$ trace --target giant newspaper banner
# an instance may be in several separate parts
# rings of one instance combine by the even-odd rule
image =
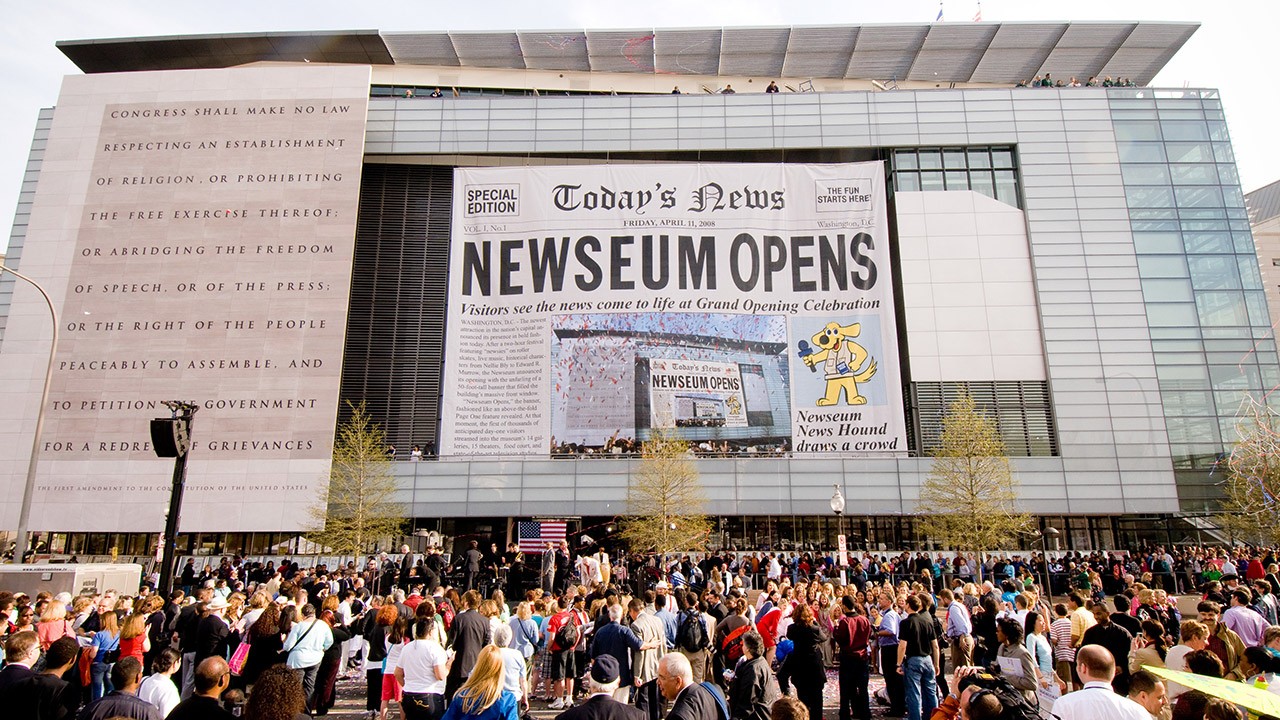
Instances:
[[[822,165],[704,164],[462,169],[456,170],[441,449],[444,455],[507,455],[631,452],[656,432],[683,436],[703,453],[769,455],[783,452],[888,455],[906,453],[906,444],[882,163]]]

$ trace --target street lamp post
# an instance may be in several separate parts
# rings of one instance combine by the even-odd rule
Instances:
[[[57,311],[49,295],[41,285],[32,279],[0,263],[0,273],[7,272],[28,283],[40,293],[49,308],[52,320],[52,341],[33,435],[32,446],[19,515],[14,553],[14,563],[22,564],[29,544],[28,530],[38,462],[41,437],[55,363],[59,332],[59,321]]]
[[[1057,538],[1061,533],[1056,527],[1048,526],[1041,532],[1040,537],[1042,544],[1042,556],[1044,564],[1044,577],[1045,581],[1044,592],[1045,598],[1052,607],[1052,594],[1051,577],[1047,553],[1049,537]]]
[[[837,565],[840,575],[840,585],[843,586],[845,579],[845,569],[846,561],[845,550],[840,548],[839,539],[844,536],[843,529],[843,516],[846,506],[846,501],[837,483],[834,487],[834,493],[830,500],[830,507],[837,517],[838,521],[837,556]]]

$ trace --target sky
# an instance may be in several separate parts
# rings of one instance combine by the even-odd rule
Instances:
[[[54,45],[60,40],[190,34],[359,29],[399,31],[554,30],[817,25],[934,21],[940,5],[936,0],[843,0],[700,0],[476,0],[463,4],[424,0],[409,1],[265,0],[221,0],[196,4],[179,0],[114,0],[104,3],[64,0],[44,0],[40,3],[0,0],[0,94],[6,107],[0,114],[0,227],[5,228],[0,247],[6,247],[39,108],[55,105],[62,76],[80,72]],[[1063,3],[1040,0],[985,0],[980,6],[983,21],[1194,21],[1203,25],[1151,84],[1160,87],[1213,87],[1220,88],[1245,192],[1280,179],[1280,145],[1271,137],[1280,106],[1274,83],[1278,54],[1276,28],[1280,26],[1280,0],[1072,0]],[[980,5],[977,0],[944,0],[944,22],[971,22]]]

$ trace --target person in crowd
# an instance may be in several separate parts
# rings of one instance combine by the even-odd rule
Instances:
[[[687,658],[679,653],[670,653],[663,656],[659,663],[658,685],[664,697],[673,703],[671,709],[666,716],[667,720],[722,720],[720,708],[725,701],[716,694],[715,685],[694,683],[692,671]]]
[[[494,632],[493,644],[499,648],[504,668],[504,689],[515,696],[521,714],[529,712],[529,690],[526,665],[522,654],[517,650],[511,647],[512,639],[511,627],[506,624],[499,624]]]
[[[1118,695],[1127,695],[1129,670],[1127,659],[1133,642],[1133,636],[1124,628],[1110,621],[1112,613],[1100,602],[1093,605],[1092,610],[1095,620],[1094,626],[1085,631],[1081,646],[1099,645],[1107,649],[1113,659],[1118,658],[1122,659],[1116,664],[1116,669],[1112,685]],[[1077,659],[1077,673],[1080,664]]]
[[[1132,700],[1113,691],[1111,679],[1116,674],[1116,660],[1105,646],[1086,643],[1077,651],[1077,672],[1083,684],[1083,690],[1062,696],[1053,705],[1053,715],[1059,720],[1152,720],[1145,708]]]
[[[247,641],[251,644],[240,675],[240,684],[246,687],[252,686],[264,669],[279,661],[283,647],[283,635],[280,626],[281,610],[279,605],[273,602],[266,606],[247,632]]]
[[[205,605],[206,614],[196,623],[196,635],[193,662],[197,667],[206,657],[228,657],[231,638],[231,630],[226,614],[230,605],[225,598],[219,596],[215,593]],[[190,695],[184,692],[184,697]]]
[[[588,696],[584,702],[561,713],[556,720],[643,720],[645,716],[641,711],[615,699],[621,685],[619,662],[611,655],[601,655],[593,661],[587,684]]]
[[[1130,652],[1129,657],[1130,674],[1134,673],[1146,666],[1165,667],[1165,660],[1168,654],[1168,650],[1164,638],[1164,627],[1154,620],[1144,620],[1141,626],[1142,634],[1134,639],[1133,648]]]
[[[1245,647],[1257,646],[1262,644],[1263,635],[1269,625],[1263,616],[1252,607],[1253,600],[1250,592],[1242,587],[1231,592],[1229,599],[1230,605],[1221,617],[1221,624],[1237,634]]]
[[[779,695],[776,685],[777,681],[764,655],[763,639],[757,632],[749,631],[743,635],[743,659],[733,670],[726,671],[730,684],[728,701],[731,720],[768,720],[771,702]],[[867,636],[869,640],[869,622]],[[863,720],[869,720],[869,715]],[[806,705],[806,714],[809,709]]]
[[[410,623],[405,617],[398,615],[387,633],[386,642],[387,648],[383,674],[383,684],[380,696],[380,704],[378,716],[381,720],[387,720],[391,709],[391,702],[401,705],[402,699],[401,686],[394,674],[394,669],[398,664],[401,653],[406,643],[410,641]]]
[[[1239,635],[1220,622],[1221,606],[1214,601],[1202,601],[1197,606],[1199,621],[1208,629],[1207,649],[1217,656],[1224,666],[1224,678],[1236,680],[1242,677],[1238,672],[1239,660],[1243,654],[1245,646]]]
[[[173,632],[182,656],[182,681],[180,689],[184,697],[193,693],[194,671],[196,663],[196,651],[197,629],[206,605],[213,598],[213,589],[209,587],[200,587],[195,594],[195,602],[183,607],[173,621]]]
[[[80,701],[78,689],[61,677],[75,665],[79,654],[79,645],[73,637],[62,637],[52,643],[44,654],[44,669],[30,678],[12,687],[12,691],[0,691],[0,707],[7,716],[37,720],[67,720],[74,717]]]
[[[631,629],[620,625],[624,615],[624,610],[621,605],[611,604],[604,611],[608,621],[593,633],[589,651],[590,657],[594,660],[605,655],[611,656],[617,663],[619,678],[619,685],[615,699],[624,703],[629,701],[629,695],[634,679],[631,667],[632,652],[641,650],[644,645]]]
[[[783,696],[774,702],[770,708],[770,720],[807,720],[808,716],[808,710],[806,706],[796,698],[788,696]]]
[[[312,709],[311,702],[314,695],[319,666],[326,650],[334,644],[333,636],[328,626],[317,618],[315,607],[309,603],[302,606],[300,612],[301,618],[290,630],[283,644],[287,656],[286,665],[299,674],[308,703],[308,710]]]
[[[469,589],[462,597],[464,610],[455,617],[448,633],[449,648],[453,650],[455,655],[447,677],[446,700],[451,702],[454,694],[468,679],[482,649],[489,644],[492,635],[491,624],[478,610],[481,600],[479,593]]]
[[[401,708],[406,720],[438,720],[443,716],[445,709],[444,695],[446,683],[448,655],[436,638],[437,617],[434,603],[428,599],[419,604],[413,628],[413,640],[406,644],[401,652],[393,674],[402,689]]]
[[[42,652],[47,650],[52,643],[61,637],[76,637],[71,621],[67,617],[67,606],[61,602],[50,602],[44,609],[36,626],[36,631],[40,639],[40,644]]]
[[[906,715],[905,688],[902,675],[897,672],[899,664],[899,633],[901,618],[896,609],[893,596],[886,592],[881,592],[877,598],[879,613],[871,618],[876,628],[876,642],[879,652],[879,662],[889,700],[889,715]]]
[[[4,645],[5,666],[0,669],[0,702],[8,702],[13,695],[15,688],[34,677],[33,666],[40,657],[40,641],[37,633],[30,631],[11,633],[6,639]]]
[[[644,598],[632,598],[628,606],[628,613],[631,620],[631,628],[642,644],[642,648],[632,654],[633,683],[636,687],[635,706],[644,713],[649,720],[657,720],[661,713],[661,688],[658,680],[661,660],[666,654],[665,630],[661,621],[645,602],[656,597],[653,591],[645,591]]]
[[[296,673],[280,663],[266,668],[260,673],[248,697],[243,716],[247,720],[308,720],[305,697],[302,684]]]
[[[813,606],[804,604],[794,614],[794,620],[787,629],[786,637],[792,641],[793,648],[786,658],[780,671],[796,688],[797,697],[809,708],[811,720],[822,720],[822,697],[826,676],[821,646],[829,642],[829,636],[816,620]]]
[[[1173,710],[1171,716],[1173,720],[1198,720],[1204,717],[1205,709],[1210,696],[1198,690],[1189,690],[1180,694],[1174,702]],[[1211,651],[1206,649],[1190,653],[1186,659],[1187,671],[1195,674],[1213,678],[1222,678],[1225,673],[1225,669],[1219,657]]]
[[[117,616],[114,611],[108,611],[101,614],[99,623],[101,629],[94,633],[91,645],[95,651],[91,667],[91,698],[96,701],[113,690],[111,682],[111,665],[115,663],[119,648],[120,636]]]
[[[118,720],[122,718],[129,720],[162,720],[159,710],[151,704],[139,698],[136,693],[142,677],[141,663],[135,658],[127,657],[112,665],[110,681],[112,689],[109,693],[93,701],[80,712],[76,720]],[[104,614],[104,619],[115,613],[109,612]]]
[[[135,657],[145,666],[145,656],[150,648],[149,639],[146,629],[145,614],[135,613],[127,616],[121,624],[119,650],[120,657]]]
[[[1016,617],[1010,616],[997,620],[997,633],[1001,644],[997,651],[997,659],[1008,659],[1016,663],[1020,669],[1020,673],[1005,672],[1005,677],[1013,687],[1023,692],[1029,702],[1033,702],[1038,682],[1038,671],[1033,657],[1023,642],[1024,625],[1018,621]]]
[[[192,696],[182,701],[166,716],[166,720],[231,720],[235,717],[221,705],[220,700],[222,693],[230,687],[230,670],[226,661],[222,657],[212,656],[201,661],[195,672],[194,691]]]
[[[1204,720],[1245,720],[1245,716],[1239,707],[1232,703],[1221,698],[1210,698],[1206,704],[1204,712]]]
[[[514,695],[504,689],[505,670],[499,648],[493,645],[484,645],[476,655],[474,664],[462,685],[457,689],[441,720],[519,720],[518,704]]]
[[[1208,628],[1197,620],[1186,620],[1181,623],[1180,632],[1181,642],[1170,649],[1165,655],[1165,668],[1177,671],[1187,671],[1186,657],[1193,652],[1206,649],[1208,642]],[[1186,691],[1186,687],[1170,680],[1166,685],[1170,704],[1182,693]]]
[[[892,666],[903,679],[906,710],[909,720],[921,720],[932,713],[937,704],[936,667],[939,656],[939,645],[933,618],[923,612],[924,605],[919,595],[911,594],[906,597],[906,603],[909,614],[899,627],[899,639],[896,663]],[[893,671],[885,668],[886,675]],[[821,713],[812,720],[819,720]]]
[[[1166,686],[1162,680],[1147,670],[1138,670],[1130,674],[1129,698],[1141,706],[1155,719],[1167,718],[1169,714]]]
[[[181,656],[175,649],[165,648],[152,660],[152,674],[146,676],[141,682],[137,693],[138,697],[152,704],[160,711],[161,715],[167,718],[181,700],[180,694],[172,678],[174,674],[180,670]]]
[[[853,596],[845,594],[841,599],[842,618],[835,624],[833,641],[839,658],[839,720],[870,720],[869,678],[870,646],[872,631],[870,622]]]
[[[312,707],[315,714],[321,716],[327,715],[337,701],[336,684],[342,668],[344,646],[351,638],[351,632],[337,620],[337,608],[340,602],[338,595],[329,595],[324,598],[319,620],[327,625],[334,641],[324,652],[317,673],[316,689]]]

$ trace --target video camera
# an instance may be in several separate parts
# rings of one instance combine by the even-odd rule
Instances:
[[[970,704],[969,717],[984,720],[1040,720],[1039,702],[1031,703],[1022,692],[1011,685],[1000,673],[998,665],[993,665],[985,672],[976,672],[968,675],[961,679],[958,688],[960,693],[973,686],[991,694],[998,700],[1001,710],[998,715],[974,712],[973,704],[977,693],[970,696]]]

